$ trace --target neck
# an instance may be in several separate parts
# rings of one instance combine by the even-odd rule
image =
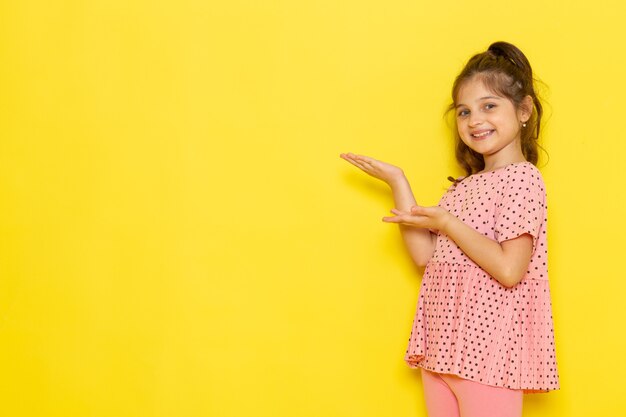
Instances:
[[[506,147],[490,155],[483,155],[485,166],[484,171],[490,171],[514,163],[527,161],[522,151],[518,140]]]
[[[485,167],[483,171],[490,171],[515,163],[522,162],[526,161],[526,160],[522,154],[521,157],[517,158],[501,160],[502,161],[487,161],[486,157],[485,159]]]

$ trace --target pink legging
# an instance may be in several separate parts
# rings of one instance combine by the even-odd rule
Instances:
[[[461,378],[455,375],[434,373],[421,368],[425,402],[429,417],[522,417],[523,391],[491,386]]]

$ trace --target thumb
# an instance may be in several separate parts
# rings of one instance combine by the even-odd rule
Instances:
[[[423,211],[421,206],[415,205],[413,206],[412,206],[410,210],[411,214],[416,215],[418,215],[422,213]]]

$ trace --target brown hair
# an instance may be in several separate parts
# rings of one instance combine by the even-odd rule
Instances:
[[[538,158],[538,140],[543,109],[542,105],[535,91],[534,82],[531,66],[525,55],[515,46],[506,42],[495,42],[490,45],[487,51],[472,56],[454,82],[452,90],[453,103],[448,107],[446,114],[455,109],[458,93],[463,84],[477,75],[487,88],[499,95],[508,98],[518,109],[526,96],[531,96],[533,101],[533,107],[530,119],[526,123],[526,127],[521,130],[521,145],[523,154],[528,161],[536,165]],[[458,162],[468,175],[473,174],[484,169],[484,159],[482,155],[469,148],[460,138],[457,130],[455,128],[455,154]]]

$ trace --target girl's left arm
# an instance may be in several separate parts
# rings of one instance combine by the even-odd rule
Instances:
[[[505,287],[512,287],[519,283],[526,273],[533,252],[533,237],[527,233],[500,243],[480,233],[441,207],[431,207],[413,206],[410,211],[392,210],[395,216],[382,218],[384,222],[399,223],[415,227],[439,229],[455,242],[463,252],[484,270]]]

